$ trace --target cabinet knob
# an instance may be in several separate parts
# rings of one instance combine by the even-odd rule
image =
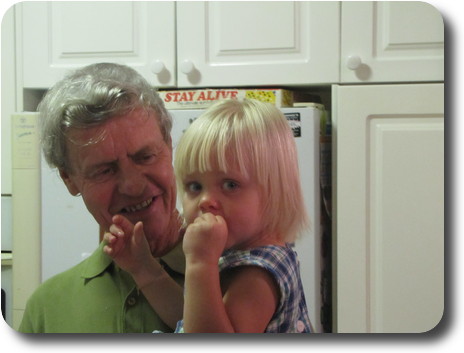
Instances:
[[[346,64],[348,69],[352,70],[356,70],[361,66],[362,62],[361,58],[359,56],[353,55],[347,58]]]
[[[185,60],[181,63],[180,68],[181,72],[187,75],[193,72],[194,70],[194,65],[192,61],[188,60]]]
[[[164,63],[160,60],[154,60],[151,64],[151,71],[155,74],[160,74],[165,68],[165,67]]]

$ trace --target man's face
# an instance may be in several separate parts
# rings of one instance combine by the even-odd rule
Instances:
[[[120,214],[126,217],[134,224],[139,221],[143,222],[146,236],[153,254],[161,257],[178,242],[178,231],[177,216],[175,211],[176,199],[175,182],[172,165],[172,145],[164,141],[154,112],[149,112],[139,109],[125,115],[114,117],[101,126],[84,129],[73,129],[68,132],[67,154],[70,167],[68,171],[59,171],[71,194],[81,194],[88,210],[106,231],[112,223],[112,216]]]

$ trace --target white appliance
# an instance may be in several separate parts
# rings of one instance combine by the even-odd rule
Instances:
[[[2,249],[1,258],[1,307],[3,319],[11,326],[12,320],[12,248],[12,244],[11,201],[11,197],[7,196],[1,196],[1,251]]]
[[[36,224],[28,226],[39,230],[41,252],[32,256],[40,265],[40,282],[79,263],[95,250],[99,241],[99,227],[86,208],[81,198],[70,195],[56,171],[50,169],[44,160],[40,160],[36,153],[38,149],[37,138],[31,138],[30,132],[36,135],[37,113],[26,113],[27,124],[18,130],[18,123],[14,124],[17,134],[13,141],[16,146],[14,172],[16,176],[26,173],[24,178],[19,177],[13,181],[15,190],[22,190],[23,197],[15,199],[15,210],[27,210],[33,205],[40,205],[40,216]],[[305,201],[311,222],[311,228],[295,245],[301,265],[301,274],[312,325],[315,332],[322,332],[320,316],[321,298],[320,282],[321,278],[319,164],[319,132],[320,110],[312,107],[282,109],[293,129],[298,150],[300,171]],[[203,110],[170,110],[173,120],[172,138],[174,149],[183,132]],[[27,241],[28,236],[22,232],[18,234],[20,228],[18,223],[25,221],[16,215],[13,230],[15,239]],[[29,174],[40,178],[40,185],[27,179]],[[29,143],[21,142],[19,136],[29,136]],[[38,173],[28,171],[27,169],[37,169]],[[36,158],[40,163],[30,162]],[[21,119],[21,113],[15,119]],[[38,187],[40,192],[32,190]],[[25,190],[32,188],[29,192]]]

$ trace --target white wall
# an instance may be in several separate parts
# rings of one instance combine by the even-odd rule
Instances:
[[[11,195],[12,191],[11,162],[11,129],[10,116],[16,109],[16,91],[15,70],[14,13],[14,9],[10,8],[3,16],[1,26],[1,191],[2,195]]]

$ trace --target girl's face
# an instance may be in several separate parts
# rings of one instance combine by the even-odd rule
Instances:
[[[205,213],[209,213],[222,216],[226,221],[229,233],[226,248],[245,249],[261,245],[268,244],[265,240],[267,236],[264,232],[264,225],[262,217],[262,199],[259,185],[254,180],[245,177],[237,170],[230,170],[226,173],[217,170],[204,173],[194,173],[186,176],[183,182],[184,193],[182,199],[184,216],[188,224],[192,223],[197,217]]]

